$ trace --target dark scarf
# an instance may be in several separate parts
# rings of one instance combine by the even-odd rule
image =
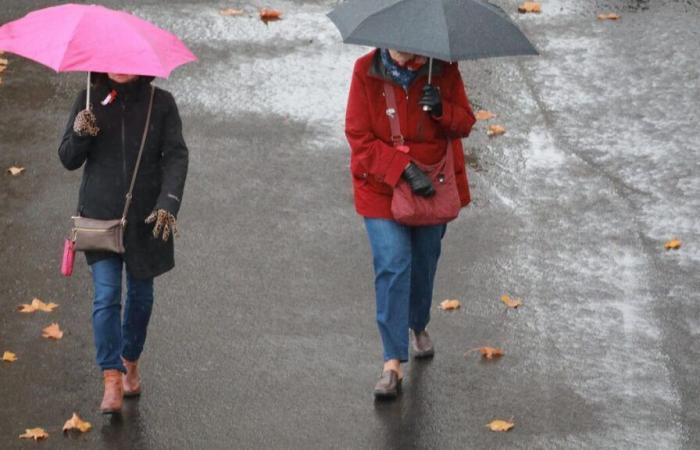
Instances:
[[[416,78],[418,73],[418,70],[412,70],[407,67],[400,67],[391,57],[388,49],[381,49],[380,54],[382,63],[393,81],[402,86],[406,91]]]

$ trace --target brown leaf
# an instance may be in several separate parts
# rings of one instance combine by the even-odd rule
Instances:
[[[63,332],[59,327],[58,323],[53,323],[42,330],[42,337],[49,339],[53,339],[58,340],[63,337]]]
[[[49,313],[59,306],[58,304],[52,303],[47,304],[37,298],[34,298],[31,304],[22,304],[18,306],[18,311],[22,313],[33,313],[37,311],[49,312]]]
[[[25,167],[13,166],[7,170],[10,175],[15,176],[17,176],[21,174],[25,171]]]
[[[87,432],[91,430],[92,426],[89,422],[84,421],[79,417],[77,413],[73,413],[73,416],[65,423],[63,427],[63,431],[66,432],[72,429],[76,429],[83,433]]]
[[[260,18],[263,22],[267,24],[268,22],[282,20],[282,13],[281,11],[269,8],[264,8],[260,10]]]
[[[491,360],[497,358],[499,358],[505,354],[503,350],[498,348],[488,347],[483,347],[479,349],[479,351],[484,358],[487,359]]]
[[[461,304],[459,300],[453,299],[455,300],[444,300],[444,301],[440,303],[440,308],[443,310],[455,310],[461,307]]]
[[[491,431],[498,432],[506,432],[510,430],[514,427],[514,423],[511,421],[496,419],[498,420],[494,420],[485,426],[490,428]]]
[[[616,21],[620,19],[621,17],[620,15],[613,13],[609,13],[605,14],[599,14],[597,17],[598,20],[609,20]]]
[[[0,73],[4,72],[6,70],[7,66],[4,65],[0,65]]]
[[[2,359],[3,361],[8,362],[15,362],[17,359],[16,353],[15,355],[14,353],[7,351],[6,350],[3,354]]]
[[[44,429],[40,428],[33,428],[31,429],[26,429],[25,433],[19,436],[20,439],[33,439],[36,441],[48,438],[48,433]]]
[[[243,10],[238,9],[234,8],[228,8],[221,10],[220,13],[223,16],[227,16],[232,17],[237,16],[241,16],[245,14]]]
[[[9,62],[6,58],[0,58],[0,66],[6,66],[10,63]]]
[[[532,1],[527,1],[525,2],[519,6],[518,11],[521,13],[541,13],[541,3]]]
[[[665,243],[664,248],[667,250],[677,250],[681,248],[682,244],[682,243],[679,239],[675,238]]]
[[[509,295],[505,294],[501,296],[501,300],[508,308],[512,309],[516,309],[521,306],[523,305],[523,303],[521,299],[515,298],[511,298]]]
[[[475,117],[477,121],[484,121],[492,119],[496,117],[497,116],[493,113],[489,111],[485,110],[480,110],[475,113]]]
[[[488,136],[493,137],[502,135],[506,133],[506,128],[501,125],[492,125],[488,127],[487,134]]]

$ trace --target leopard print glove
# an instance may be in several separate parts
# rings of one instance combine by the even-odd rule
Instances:
[[[97,136],[100,130],[97,125],[97,121],[94,114],[91,110],[87,109],[86,110],[80,111],[77,115],[74,122],[73,129],[76,134],[81,137],[92,136],[92,137]]]
[[[144,223],[150,224],[155,223],[153,230],[153,235],[157,240],[160,236],[162,231],[162,240],[167,242],[171,235],[176,236],[178,235],[177,225],[175,216],[169,212],[163,209],[158,209],[150,214]]]

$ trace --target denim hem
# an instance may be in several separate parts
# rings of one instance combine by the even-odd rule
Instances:
[[[125,374],[127,373],[127,372],[126,368],[122,365],[118,366],[100,366],[101,371],[112,370],[117,370]]]
[[[401,356],[385,355],[384,358],[385,363],[386,361],[398,359],[400,362],[401,363],[405,363],[409,361],[408,356]]]

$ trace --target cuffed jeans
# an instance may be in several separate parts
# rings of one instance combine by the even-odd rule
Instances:
[[[94,263],[90,267],[93,278],[94,290],[93,313],[93,328],[97,362],[102,370],[114,369],[126,372],[121,357],[129,361],[135,361],[139,359],[143,349],[153,304],[153,279],[137,280],[127,273],[127,293],[124,309],[123,320],[121,312],[123,259],[117,255]]]
[[[441,241],[446,231],[446,225],[415,227],[404,226],[392,220],[366,218],[365,223],[373,255],[375,278],[377,321],[384,349],[384,360],[398,359],[403,362],[408,361],[409,345],[409,328],[418,333],[426,329],[430,318],[434,280],[441,251]]]

